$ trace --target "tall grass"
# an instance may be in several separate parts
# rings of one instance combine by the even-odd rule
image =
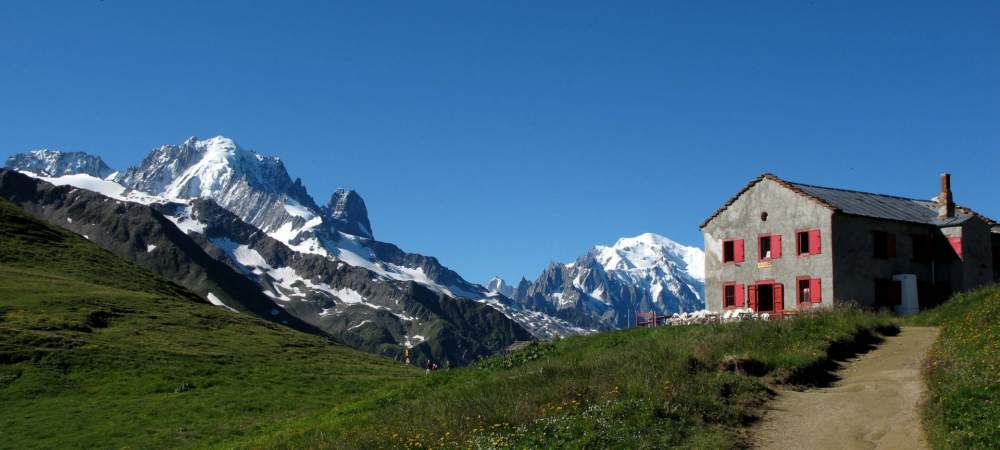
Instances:
[[[940,327],[941,333],[928,357],[925,373],[928,384],[928,398],[924,406],[924,421],[930,443],[935,449],[1000,449],[1000,286],[993,286],[972,292],[957,295],[937,308],[922,313],[909,321],[915,325],[935,325]]]
[[[791,321],[635,329],[564,339],[552,344],[540,344],[521,351],[520,355],[499,356],[468,368],[439,372],[393,393],[309,419],[279,424],[257,437],[237,443],[247,447],[418,448],[658,448],[669,447],[730,448],[745,445],[745,427],[754,420],[769,397],[768,382],[785,382],[811,370],[828,357],[828,352],[835,343],[855,342],[863,335],[891,324],[891,317],[845,308]]]

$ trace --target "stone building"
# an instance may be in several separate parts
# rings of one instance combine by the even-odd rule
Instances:
[[[949,174],[941,175],[941,192],[934,200],[921,200],[793,183],[765,173],[748,184],[701,225],[705,243],[706,308],[715,311],[747,306],[758,312],[782,313],[849,300],[871,308],[887,307],[903,314],[935,305],[955,292],[968,290],[1000,280],[1000,223],[953,203]]]

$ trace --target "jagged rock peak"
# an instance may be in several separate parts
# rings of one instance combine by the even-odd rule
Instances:
[[[100,157],[82,152],[67,152],[45,149],[40,149],[32,151],[13,155],[8,158],[5,163],[6,168],[32,172],[43,176],[54,177],[77,174],[85,174],[104,179],[115,173]]]
[[[265,155],[241,147],[231,139],[221,135],[205,139],[192,136],[179,145],[164,145],[154,149],[141,163],[115,178],[116,182],[130,189],[170,199],[210,198],[242,219],[267,232],[272,232],[287,224],[298,226],[318,214],[319,208],[308,194],[301,182],[293,181],[279,158]]]
[[[514,288],[507,284],[503,279],[498,276],[494,276],[484,284],[484,287],[491,292],[497,292],[506,296],[512,297],[514,293]]]
[[[245,179],[254,189],[266,192],[285,192],[293,183],[280,159],[274,156],[264,156],[252,150],[242,148],[231,139],[222,135],[206,139],[190,137],[180,145],[163,145],[153,150],[138,166],[129,168],[127,172],[118,177],[117,181],[126,186],[146,192],[180,198],[211,197],[232,179]]]
[[[335,222],[337,229],[346,233],[358,236],[373,238],[373,236],[366,206],[363,199],[356,191],[338,188],[331,197],[325,209],[330,218]]]

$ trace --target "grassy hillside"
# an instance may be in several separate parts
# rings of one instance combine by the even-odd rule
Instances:
[[[847,308],[793,321],[627,330],[534,345],[517,353],[490,358],[468,368],[440,371],[433,376],[270,323],[205,305],[198,297],[102,250],[82,238],[31,219],[7,202],[0,201],[0,429],[4,430],[0,448],[161,448],[168,447],[353,448],[660,447],[729,448],[745,444],[743,433],[769,397],[767,382],[815,381],[830,353],[839,353],[871,331],[888,325],[892,319]]]
[[[536,344],[521,352],[487,359],[472,367],[441,372],[424,378],[401,390],[378,396],[313,417],[280,422],[259,435],[229,443],[244,447],[279,448],[563,448],[732,448],[746,444],[743,434],[770,395],[766,383],[815,380],[830,352],[841,353],[864,339],[866,332],[891,325],[891,318],[848,308],[793,321],[625,330],[562,340],[552,344]]]
[[[915,324],[940,326],[941,334],[929,356],[926,371],[929,395],[924,407],[924,420],[930,443],[935,448],[943,449],[996,448],[1000,443],[1000,286],[993,286],[972,292],[958,295],[937,308],[920,314],[910,321]]]
[[[268,322],[207,305],[193,294],[103,250],[79,236],[28,217],[4,199],[0,203],[0,412],[1,448],[153,448],[202,446],[255,433],[277,422],[314,415],[388,390],[420,373],[416,370]]]

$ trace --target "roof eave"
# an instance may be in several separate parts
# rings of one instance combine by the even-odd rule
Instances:
[[[812,195],[796,187],[790,183],[771,173],[764,173],[752,180],[743,188],[732,197],[700,225],[699,229],[703,230],[712,221],[730,206],[734,203],[746,192],[754,186],[765,179],[770,180],[792,191],[829,209],[835,213],[842,211],[822,199]]]

